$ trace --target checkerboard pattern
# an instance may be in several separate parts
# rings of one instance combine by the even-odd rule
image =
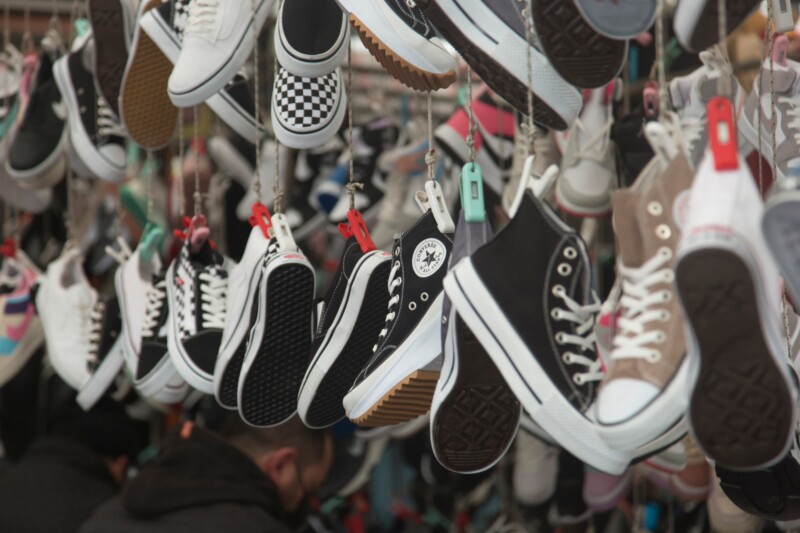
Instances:
[[[341,82],[338,70],[328,75],[318,78],[306,78],[295,76],[281,68],[276,84],[274,107],[278,112],[278,116],[282,123],[288,128],[301,131],[314,128],[327,123],[332,120],[338,102],[341,98]]]

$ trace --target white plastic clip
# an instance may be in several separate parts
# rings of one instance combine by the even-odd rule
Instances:
[[[532,170],[535,157],[532,155],[527,157],[524,165],[522,174],[514,200],[509,211],[509,216],[513,218],[516,214],[526,191],[530,190],[537,199],[542,199],[549,191],[555,183],[559,170],[558,166],[554,164],[547,168],[542,175],[535,174]]]
[[[290,252],[297,251],[298,248],[292,234],[290,225],[286,216],[281,213],[279,214],[274,214],[271,218],[270,237],[277,239],[279,246],[281,252]]]
[[[425,184],[425,191],[418,191],[415,196],[417,203],[422,211],[425,212],[430,209],[437,223],[440,232],[446,234],[450,234],[455,232],[455,224],[449,212],[441,189],[437,181],[427,180]]]
[[[794,21],[791,3],[789,0],[772,0],[772,9],[775,26],[775,31],[778,33],[783,33],[791,31],[794,29]]]

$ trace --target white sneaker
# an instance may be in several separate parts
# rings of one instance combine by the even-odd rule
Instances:
[[[249,1],[195,0],[189,5],[187,26],[184,31],[181,51],[168,82],[168,92],[173,103],[180,107],[189,107],[200,104],[222,90],[243,66],[253,49],[253,25],[260,31],[272,7],[273,0],[258,0],[255,15]]]
[[[611,191],[616,188],[615,146],[609,137],[613,123],[613,83],[601,88],[591,90],[580,114],[572,126],[561,163],[561,173],[556,185],[556,199],[560,208],[571,214],[579,216],[598,216],[608,213],[611,208]]]
[[[558,459],[560,451],[559,447],[548,444],[524,430],[520,430],[517,434],[515,442],[514,464],[512,475],[512,484],[515,499],[523,505],[540,505],[549,500],[555,492],[558,473]]]
[[[33,298],[33,286],[37,277],[41,274],[39,270],[21,250],[14,250],[14,254],[0,256],[2,263],[0,267],[0,387],[14,378],[45,340],[41,322],[35,312]]]

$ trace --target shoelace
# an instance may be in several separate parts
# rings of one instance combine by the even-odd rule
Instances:
[[[394,320],[396,313],[393,309],[399,302],[400,298],[400,294],[395,294],[396,289],[402,284],[402,278],[397,275],[400,268],[400,261],[396,259],[390,272],[387,288],[391,297],[388,303],[388,311],[385,320],[384,328],[380,332],[377,341],[373,348],[373,353],[377,352],[378,347],[382,339],[388,335],[389,324]]]
[[[577,158],[591,160],[603,164],[609,141],[610,133],[613,122],[613,118],[609,118],[600,130],[578,149]],[[574,124],[584,135],[588,136],[593,133],[586,130],[586,126],[577,118]],[[576,135],[577,131],[570,134]]]
[[[564,320],[577,324],[574,335],[561,332],[557,333],[555,339],[559,345],[576,345],[581,352],[589,351],[594,353],[596,340],[594,331],[595,319],[601,307],[601,303],[595,294],[592,294],[593,303],[585,305],[580,304],[567,295],[563,286],[557,285],[553,290],[553,294],[564,302],[566,308],[554,308],[551,312],[552,318],[557,321]],[[586,372],[573,374],[573,381],[579,385],[592,381],[601,381],[604,376],[600,359],[587,357],[581,353],[565,352],[562,356],[562,360],[568,365],[581,365],[587,368]]]
[[[97,99],[97,118],[98,136],[105,137],[115,136],[122,137],[126,135],[125,129],[117,119],[113,112],[102,97]]]
[[[155,335],[162,309],[166,301],[166,292],[167,284],[166,279],[162,279],[149,288],[146,295],[147,301],[145,312],[145,318],[142,326],[141,335],[142,338],[150,338]]]
[[[800,143],[800,96],[795,95],[790,97],[780,96],[776,99],[778,103],[790,106],[790,108],[785,113],[788,117],[792,117],[786,123],[789,130],[793,132],[793,138],[796,143]]]
[[[623,295],[620,301],[623,313],[618,319],[619,332],[614,339],[614,347],[611,354],[611,359],[644,359],[652,363],[658,362],[661,358],[661,350],[646,347],[651,344],[659,344],[666,341],[666,334],[660,330],[645,331],[647,324],[655,321],[666,322],[670,317],[668,310],[656,308],[672,300],[671,290],[651,291],[651,286],[663,283],[671,283],[674,279],[674,272],[666,266],[673,254],[669,248],[663,247],[640,268],[628,268],[618,264],[619,272],[623,279],[622,289]]]
[[[105,309],[105,303],[99,300],[93,307],[88,317],[89,320],[88,327],[85,333],[88,346],[88,352],[87,359],[90,369],[95,370],[100,361],[99,354],[102,332],[102,325]]]
[[[190,4],[187,23],[184,32],[185,35],[190,34],[195,34],[208,33],[213,31],[215,21],[218,9],[219,0],[196,0]]]
[[[684,116],[679,119],[680,128],[679,129],[680,137],[682,140],[688,154],[691,155],[697,142],[701,139],[707,128],[707,121],[704,115],[702,118],[695,116]]]
[[[223,329],[225,324],[226,310],[226,301],[228,285],[228,279],[219,267],[216,267],[199,274],[201,298],[202,327],[212,329]]]

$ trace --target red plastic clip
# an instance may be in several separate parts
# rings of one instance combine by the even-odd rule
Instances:
[[[643,92],[643,105],[645,117],[649,119],[655,119],[658,117],[659,109],[658,84],[653,81],[648,81],[645,85]]]
[[[367,253],[376,250],[377,248],[373,241],[364,221],[361,213],[355,209],[350,209],[347,216],[349,224],[343,223],[339,224],[339,231],[346,239],[354,235],[363,253]]]
[[[4,257],[12,258],[16,257],[16,244],[13,239],[9,237],[4,240],[0,245],[0,254]]]
[[[261,203],[257,202],[252,205],[252,216],[249,217],[249,222],[252,227],[258,226],[260,227],[265,238],[271,239],[269,231],[272,226],[272,219],[267,207]]]
[[[715,167],[718,171],[738,169],[739,159],[737,145],[737,132],[734,121],[732,103],[726,98],[717,96],[711,99],[707,105],[709,144],[714,160]]]

